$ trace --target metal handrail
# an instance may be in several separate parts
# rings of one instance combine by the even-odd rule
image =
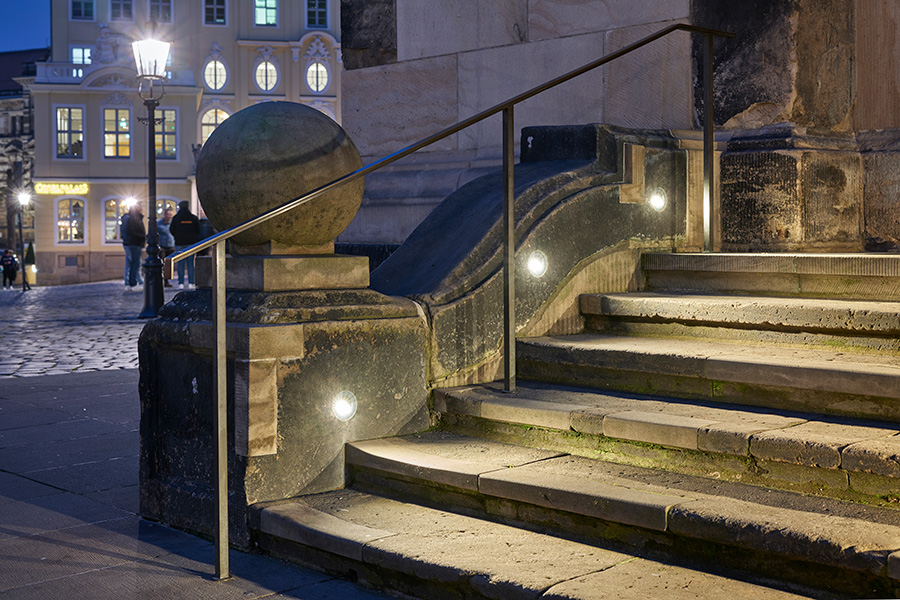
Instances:
[[[259,224],[290,211],[329,191],[389,165],[417,151],[501,112],[503,116],[503,148],[502,152],[504,197],[503,219],[504,233],[503,269],[504,277],[504,379],[506,392],[515,392],[515,338],[514,191],[513,187],[514,137],[513,106],[625,55],[675,31],[698,33],[705,35],[704,96],[704,248],[711,251],[714,237],[712,228],[713,136],[712,53],[713,37],[734,38],[734,33],[676,23],[619,50],[542,84],[442,130],[407,147],[260,214],[244,222],[216,234],[166,258],[166,278],[172,278],[175,263],[214,246],[212,271],[213,305],[213,324],[215,331],[215,392],[217,399],[216,438],[216,466],[217,476],[216,495],[217,515],[216,544],[216,576],[220,579],[230,578],[228,564],[226,406],[225,295],[225,241]]]

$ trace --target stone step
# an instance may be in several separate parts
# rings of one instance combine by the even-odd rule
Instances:
[[[405,597],[437,600],[485,598],[511,600],[643,600],[650,597],[676,600],[723,597],[781,600],[811,597],[808,589],[794,588],[799,594],[777,589],[771,581],[757,582],[737,579],[732,572],[721,569],[714,572],[559,537],[353,490],[346,489],[273,505],[260,510],[259,543],[266,550],[370,586],[389,589]],[[840,595],[813,593],[813,597],[836,598]]]
[[[759,409],[719,403],[634,395],[520,381],[514,394],[505,393],[495,384],[435,390],[435,410],[440,416],[441,427],[459,433],[610,461],[623,465],[646,466],[691,475],[890,507],[896,507],[900,499],[900,425],[889,423],[830,418],[812,414]]]
[[[844,298],[895,301],[900,299],[900,255],[880,253],[826,253],[818,254],[750,253],[682,254],[649,253],[642,255],[641,264],[647,290],[691,290],[705,292],[725,292],[832,298]]]
[[[639,393],[725,401],[739,404],[832,415],[900,422],[900,356],[853,353],[822,349],[728,343],[720,341],[592,334],[579,335],[517,339],[517,377],[567,385],[579,385]]]
[[[580,297],[580,310],[585,317],[587,330],[633,335],[647,335],[734,340],[785,345],[814,345],[895,354],[900,353],[900,316],[896,302],[844,300],[808,298],[644,292],[611,294],[585,294]]]

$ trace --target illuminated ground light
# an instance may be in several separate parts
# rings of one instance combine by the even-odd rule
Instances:
[[[665,192],[661,189],[656,189],[651,195],[649,199],[649,203],[652,208],[657,211],[661,211],[665,209],[667,202],[667,197]]]
[[[542,252],[538,250],[531,253],[528,258],[527,265],[528,270],[533,277],[538,278],[542,277],[546,273],[548,266],[548,261],[546,255]]]
[[[356,414],[357,408],[357,400],[354,394],[348,391],[342,391],[335,396],[332,405],[332,413],[339,421],[348,421]]]

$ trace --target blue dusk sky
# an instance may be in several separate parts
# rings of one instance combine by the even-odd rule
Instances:
[[[0,0],[0,52],[48,47],[50,43],[50,0]]]

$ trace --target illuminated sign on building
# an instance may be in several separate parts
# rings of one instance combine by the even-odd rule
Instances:
[[[36,194],[56,195],[85,195],[89,193],[89,183],[62,183],[38,182],[34,184],[34,189]]]

